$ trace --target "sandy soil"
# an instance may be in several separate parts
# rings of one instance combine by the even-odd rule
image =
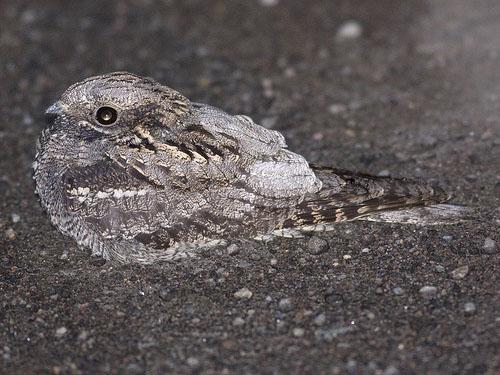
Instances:
[[[500,193],[500,4],[497,0],[321,1],[252,0],[244,1],[22,1],[0,1],[0,372],[8,374],[45,373],[188,373],[225,374],[284,373],[465,374],[500,373],[500,245],[498,201]],[[309,240],[276,240],[267,244],[242,242],[204,254],[200,259],[148,267],[119,266],[94,259],[56,231],[38,206],[30,176],[35,140],[43,126],[43,111],[68,85],[87,76],[117,70],[129,70],[165,82],[193,99],[252,116],[263,124],[283,132],[291,148],[315,162],[368,172],[427,179],[455,193],[454,201],[478,208],[477,220],[455,226],[419,227],[362,223],[340,224],[334,232]]]

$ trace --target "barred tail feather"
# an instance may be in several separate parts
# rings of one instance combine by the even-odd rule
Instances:
[[[433,206],[416,207],[408,209],[403,209],[392,211],[384,211],[371,214],[358,219],[360,220],[373,221],[377,222],[396,223],[422,225],[437,225],[454,224],[474,219],[474,211],[468,207],[450,204],[438,204]]]
[[[396,179],[388,177],[379,177],[322,167],[312,166],[316,174],[324,184],[320,192],[306,197],[302,203],[298,205],[295,214],[284,223],[282,227],[277,229],[287,233],[292,229],[299,232],[322,231],[331,230],[334,223],[345,221],[361,220],[383,222],[424,225],[451,224],[471,219],[474,214],[470,208],[444,203],[449,200],[450,196],[441,189],[406,179]]]

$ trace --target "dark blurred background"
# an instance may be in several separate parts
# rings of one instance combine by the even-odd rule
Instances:
[[[500,3],[495,0],[426,0],[330,1],[256,0],[23,1],[1,0],[0,9],[0,295],[0,373],[178,373],[373,373],[390,375],[413,373],[500,373],[499,225],[498,212],[500,156]],[[284,134],[291,149],[314,162],[379,174],[423,178],[454,192],[455,202],[478,207],[478,221],[451,227],[421,228],[362,223],[341,224],[332,234],[296,241],[281,239],[268,244],[236,243],[236,251],[220,249],[193,261],[147,267],[111,265],[92,258],[52,228],[34,197],[31,170],[36,138],[43,127],[43,111],[69,85],[88,76],[118,70],[126,70],[151,77],[180,91],[190,99],[221,107],[231,113],[242,113]],[[232,294],[243,287],[251,290],[252,298],[239,300]]]

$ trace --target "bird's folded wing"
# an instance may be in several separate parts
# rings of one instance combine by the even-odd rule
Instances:
[[[292,218],[284,223],[283,227],[295,227],[303,225],[338,222],[359,219],[377,212],[389,211],[441,203],[449,199],[448,195],[441,189],[409,180],[386,177],[380,177],[312,165],[312,168],[323,184],[322,190],[315,194],[306,195],[303,201],[296,207],[296,211]]]

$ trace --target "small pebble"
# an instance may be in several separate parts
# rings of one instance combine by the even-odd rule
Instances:
[[[16,213],[12,213],[11,215],[11,219],[14,224],[19,222],[21,218],[19,217],[21,216]]]
[[[308,242],[307,247],[309,251],[309,253],[314,255],[318,255],[324,252],[328,249],[328,242],[325,240],[319,237],[316,236],[312,236]]]
[[[318,141],[322,140],[324,138],[324,134],[321,132],[314,132],[312,136],[313,140]]]
[[[454,238],[453,237],[449,235],[446,235],[441,238],[446,241],[450,241]]]
[[[279,310],[283,312],[287,312],[292,310],[293,308],[293,304],[291,299],[289,298],[284,298],[280,300],[278,306],[279,304]]]
[[[261,259],[261,255],[259,254],[260,253],[254,252],[250,254],[250,259],[254,261],[257,261]]]
[[[227,247],[227,251],[228,255],[234,255],[238,254],[239,250],[239,249],[238,245],[234,244],[232,244]]]
[[[271,266],[276,266],[278,264],[278,260],[275,258],[271,258],[270,263]]]
[[[240,317],[236,317],[233,321],[233,325],[236,326],[241,326],[245,324],[245,323],[244,319]]]
[[[379,174],[378,172],[377,176],[382,177],[386,177],[390,176],[390,171],[386,169],[379,171]]]
[[[260,4],[265,7],[271,7],[275,6],[279,4],[279,0],[259,0]]]
[[[292,67],[287,67],[284,71],[284,73],[285,77],[290,78],[294,77],[298,74],[296,74],[296,70]]]
[[[304,336],[305,330],[302,328],[294,328],[292,331],[293,335],[296,337],[300,337]]]
[[[445,272],[445,267],[441,265],[437,265],[436,264],[435,269],[438,273],[442,273]]]
[[[434,286],[423,286],[419,291],[421,295],[425,298],[432,298],[436,296],[437,292],[437,288]]]
[[[191,367],[198,367],[199,365],[199,360],[197,358],[193,357],[189,357],[188,359],[187,357],[186,363]]]
[[[252,266],[252,263],[249,262],[245,260],[240,260],[237,265],[239,268],[243,268],[244,269],[248,268]]]
[[[60,338],[66,334],[67,332],[67,328],[65,327],[61,327],[57,329],[55,333],[56,337]]]
[[[339,28],[336,35],[336,39],[339,41],[351,40],[359,38],[362,34],[363,30],[361,25],[359,22],[352,20],[343,23]]]
[[[451,271],[450,276],[455,280],[460,280],[466,277],[469,271],[469,267],[466,265],[459,267]]]
[[[349,361],[348,359],[346,366],[349,372],[353,373],[356,368],[358,364],[356,360],[350,359]]]
[[[395,287],[393,290],[393,292],[394,294],[400,296],[398,295],[402,295],[404,294],[404,290],[400,287]]]
[[[9,240],[15,240],[16,238],[16,233],[13,228],[8,228],[5,232],[5,237]]]
[[[497,249],[496,247],[496,243],[493,239],[489,238],[487,238],[484,240],[483,249],[486,253],[491,254],[496,253]]]
[[[343,259],[345,260],[349,260],[353,257],[351,255],[347,254],[345,255],[343,255]]]
[[[240,289],[234,293],[234,297],[238,298],[239,299],[249,299],[251,298],[253,294],[248,288],[245,287]]]
[[[371,250],[368,248],[364,248],[360,251],[363,253],[369,253]]]
[[[437,144],[438,140],[434,137],[431,135],[423,135],[420,139],[420,144],[424,146],[434,146]]]
[[[347,110],[347,106],[344,104],[338,103],[334,103],[328,107],[328,111],[332,114],[336,115],[346,111]]]
[[[326,321],[326,317],[325,314],[322,313],[318,315],[314,318],[314,321],[313,321],[315,325],[319,326],[323,325]]]
[[[468,302],[464,304],[464,312],[470,314],[474,313],[476,311],[476,307],[474,303],[470,302]]]

